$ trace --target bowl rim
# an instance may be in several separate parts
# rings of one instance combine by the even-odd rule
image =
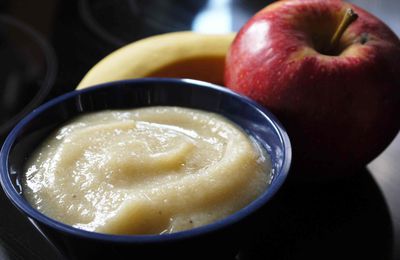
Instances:
[[[232,91],[224,87],[210,83],[197,80],[172,78],[141,78],[116,81],[100,84],[84,89],[72,91],[57,97],[47,102],[35,109],[21,120],[12,130],[7,137],[2,147],[0,154],[0,182],[6,195],[16,208],[22,212],[29,218],[63,233],[93,240],[122,243],[154,243],[179,240],[207,234],[225,228],[238,222],[254,212],[267,203],[280,188],[287,177],[290,167],[292,154],[292,150],[289,138],[285,129],[276,117],[269,111],[249,98]],[[270,124],[278,135],[284,149],[282,160],[282,167],[279,172],[275,172],[275,180],[272,181],[268,189],[249,204],[243,208],[227,217],[206,225],[187,230],[164,234],[136,235],[123,235],[107,234],[83,230],[60,222],[45,215],[32,207],[15,189],[10,178],[8,160],[9,154],[17,137],[26,124],[33,120],[43,112],[58,104],[66,100],[85,93],[118,86],[126,85],[147,84],[145,83],[187,85],[184,87],[199,87],[211,89],[242,100],[243,102],[259,111]]]

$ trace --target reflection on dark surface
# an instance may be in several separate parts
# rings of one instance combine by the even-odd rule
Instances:
[[[383,196],[375,181],[367,170],[362,170],[357,175],[339,181],[326,183],[302,183],[290,181],[286,183],[274,201],[263,211],[258,214],[256,223],[260,225],[258,233],[254,234],[253,238],[240,254],[240,259],[383,259],[392,259],[393,235],[391,217]]]

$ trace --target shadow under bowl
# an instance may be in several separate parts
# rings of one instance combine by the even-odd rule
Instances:
[[[249,235],[246,223],[254,212],[263,207],[281,187],[288,173],[291,160],[291,147],[287,134],[276,118],[268,111],[251,100],[222,87],[199,81],[183,79],[174,79],[148,78],[113,82],[78,91],[71,92],[54,99],[36,109],[18,123],[6,139],[0,154],[0,180],[6,194],[11,201],[42,233],[68,259],[85,259],[95,257],[110,257],[116,259],[128,256],[143,257],[171,257],[198,258],[210,256],[235,256],[238,243]],[[159,235],[111,235],[85,231],[59,222],[44,215],[31,207],[24,197],[20,179],[24,174],[24,166],[31,153],[48,135],[67,121],[83,113],[109,109],[128,109],[149,106],[177,106],[203,110],[220,114],[235,122],[265,148],[272,160],[273,176],[269,188],[247,206],[226,218],[211,224],[185,231]]]

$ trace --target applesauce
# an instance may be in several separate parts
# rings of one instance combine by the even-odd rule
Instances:
[[[151,234],[170,233],[189,229],[211,223],[232,214],[248,204],[266,190],[271,179],[271,164],[266,152],[255,141],[236,125],[220,115],[193,109],[173,107],[150,107],[138,109],[115,111],[104,111],[82,115],[60,128],[41,145],[28,161],[25,177],[23,181],[24,195],[33,207],[46,215],[66,224],[90,231],[115,234]]]

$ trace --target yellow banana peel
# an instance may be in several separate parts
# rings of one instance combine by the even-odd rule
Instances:
[[[203,34],[187,31],[157,35],[134,42],[114,51],[99,62],[87,73],[79,84],[77,89],[85,88],[96,84],[125,79],[147,77],[165,77],[188,78],[201,80],[219,84],[223,84],[223,76],[225,57],[229,47],[235,36],[235,33],[227,34]]]

